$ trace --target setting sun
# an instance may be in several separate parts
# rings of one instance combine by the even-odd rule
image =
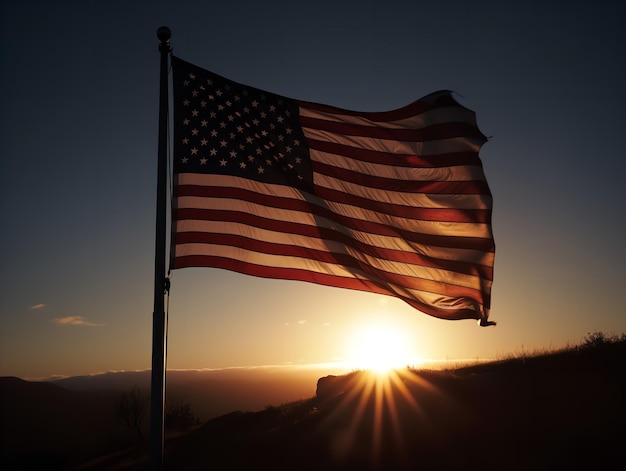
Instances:
[[[349,364],[354,368],[370,370],[380,372],[386,372],[392,369],[404,367],[412,363],[413,353],[406,336],[400,329],[392,326],[375,324],[367,326],[357,331],[352,338],[347,356]]]

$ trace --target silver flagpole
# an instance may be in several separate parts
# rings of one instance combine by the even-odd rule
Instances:
[[[163,25],[157,32],[157,36],[160,41],[159,49],[161,54],[160,71],[160,80],[158,146],[157,199],[155,253],[153,330],[152,345],[152,359],[150,409],[150,433],[149,440],[151,470],[163,470],[164,420],[165,392],[165,334],[166,328],[165,307],[165,296],[168,290],[168,281],[166,276],[167,184],[167,152],[168,138],[167,134],[168,104],[168,56],[171,51],[169,40],[171,36],[171,30]]]

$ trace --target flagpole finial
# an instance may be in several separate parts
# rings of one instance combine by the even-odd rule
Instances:
[[[171,47],[169,43],[169,41],[171,37],[171,30],[166,26],[162,26],[158,28],[157,32],[157,36],[161,43],[160,47],[166,48],[164,50],[168,52],[171,51]]]
[[[171,37],[171,30],[166,26],[162,26],[158,28],[157,32],[157,36],[160,41],[165,42],[169,41]]]

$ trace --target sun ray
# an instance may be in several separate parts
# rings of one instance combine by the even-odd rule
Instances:
[[[336,403],[324,420],[323,425],[332,436],[331,445],[336,460],[339,465],[355,453],[364,451],[363,447],[368,446],[366,451],[371,465],[381,465],[392,453],[393,459],[401,460],[407,450],[407,444],[415,439],[414,432],[426,433],[431,425],[427,412],[420,403],[421,398],[430,400],[441,393],[436,386],[418,373],[407,369],[391,370],[386,373],[366,371],[357,371],[347,376],[335,397]]]

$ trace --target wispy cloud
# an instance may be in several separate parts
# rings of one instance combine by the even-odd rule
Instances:
[[[37,310],[42,308],[45,307],[45,304],[43,304],[39,303],[41,304],[36,304],[32,306],[31,307],[32,310]]]
[[[94,323],[89,321],[82,316],[65,316],[67,317],[55,318],[54,317],[53,322],[60,325],[73,325],[88,326],[95,327],[105,325],[102,323]]]
[[[299,319],[298,324],[302,325],[306,323],[306,320],[300,320]]]

